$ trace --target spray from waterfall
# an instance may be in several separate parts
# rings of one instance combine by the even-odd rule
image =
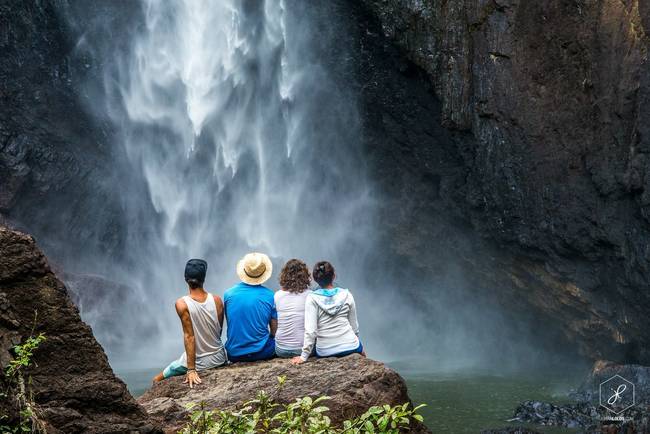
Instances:
[[[358,301],[362,339],[371,356],[387,361],[415,357],[436,370],[475,366],[488,359],[502,360],[502,353],[534,355],[534,344],[526,345],[527,337],[539,335],[539,330],[514,330],[497,308],[491,310],[469,297],[461,269],[454,273],[453,257],[444,265],[451,270],[444,279],[428,274],[426,268],[398,254],[412,247],[390,238],[382,224],[381,192],[376,192],[365,159],[378,158],[364,144],[361,111],[365,108],[357,67],[359,47],[340,44],[352,30],[331,12],[338,7],[348,14],[349,2],[315,3],[292,0],[144,0],[137,2],[62,2],[60,7],[77,36],[76,56],[93,66],[80,93],[99,123],[105,123],[112,151],[114,170],[122,182],[114,187],[121,195],[125,222],[119,227],[123,256],[107,258],[98,254],[97,272],[122,284],[120,290],[82,304],[82,317],[92,325],[100,342],[106,346],[113,366],[161,366],[182,351],[181,331],[173,302],[186,291],[182,273],[186,259],[201,256],[209,262],[206,289],[219,295],[236,282],[235,262],[253,249],[270,254],[277,271],[286,260],[297,256],[310,264],[325,258],[335,264],[339,284],[351,288]],[[268,285],[277,290],[277,277],[273,276]],[[388,212],[404,213],[399,207]]]
[[[129,216],[127,246],[129,267],[122,268],[126,282],[134,288],[134,298],[151,309],[143,314],[157,324],[160,335],[150,337],[156,347],[166,340],[177,352],[179,329],[172,302],[186,291],[181,273],[186,259],[202,256],[209,262],[207,289],[219,294],[236,282],[235,262],[248,251],[257,250],[271,255],[278,270],[284,261],[296,256],[310,263],[326,258],[339,266],[346,286],[361,286],[364,277],[354,267],[363,260],[373,226],[373,205],[360,150],[359,123],[353,94],[333,80],[302,36],[309,32],[309,22],[290,17],[283,1],[190,0],[175,2],[145,0],[127,40],[113,47],[113,61],[104,65],[102,77],[106,112],[116,132],[115,146],[124,152],[128,172],[139,174],[146,187],[134,191],[124,186],[125,208]]]

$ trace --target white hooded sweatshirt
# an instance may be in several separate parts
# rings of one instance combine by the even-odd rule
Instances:
[[[354,350],[360,346],[358,337],[359,329],[354,298],[348,289],[335,288],[333,289],[319,289],[310,293],[307,297],[305,308],[305,330],[301,360],[306,361],[311,354],[315,343],[317,352],[321,356],[331,356],[342,352]]]

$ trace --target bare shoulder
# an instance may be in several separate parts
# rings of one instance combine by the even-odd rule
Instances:
[[[213,295],[214,300],[215,302],[218,306],[222,306],[223,304],[222,298],[221,297],[217,295]]]
[[[180,315],[180,314],[188,309],[187,305],[183,298],[182,297],[178,299],[177,299],[175,303],[175,307],[178,314]]]

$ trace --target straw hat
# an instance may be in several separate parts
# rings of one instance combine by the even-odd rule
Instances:
[[[252,285],[260,285],[269,279],[272,273],[272,262],[266,254],[254,252],[246,255],[237,263],[237,273],[240,279],[245,283]]]

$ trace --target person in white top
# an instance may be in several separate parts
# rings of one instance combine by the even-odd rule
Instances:
[[[354,297],[348,289],[341,288],[334,286],[335,272],[334,268],[329,262],[321,261],[316,264],[312,272],[313,279],[321,286],[307,296],[305,307],[305,330],[301,355],[292,358],[292,364],[300,364],[307,361],[315,347],[315,353],[317,357],[341,357],[356,353],[366,356],[358,336],[359,328]]]
[[[274,294],[274,299],[278,316],[278,326],[275,338],[275,352],[278,357],[285,358],[301,355],[303,344],[305,308],[306,299],[310,291],[310,284],[311,280],[309,271],[305,263],[298,259],[291,259],[285,264],[280,273],[279,280],[281,289]]]
[[[210,294],[203,287],[208,264],[202,259],[192,259],[187,262],[185,269],[185,279],[189,288],[189,295],[179,298],[176,302],[175,307],[183,328],[185,352],[153,378],[154,383],[173,376],[186,375],[185,383],[189,383],[189,387],[202,382],[196,370],[205,370],[223,365],[228,361],[221,337],[224,315],[223,303],[220,297]]]

